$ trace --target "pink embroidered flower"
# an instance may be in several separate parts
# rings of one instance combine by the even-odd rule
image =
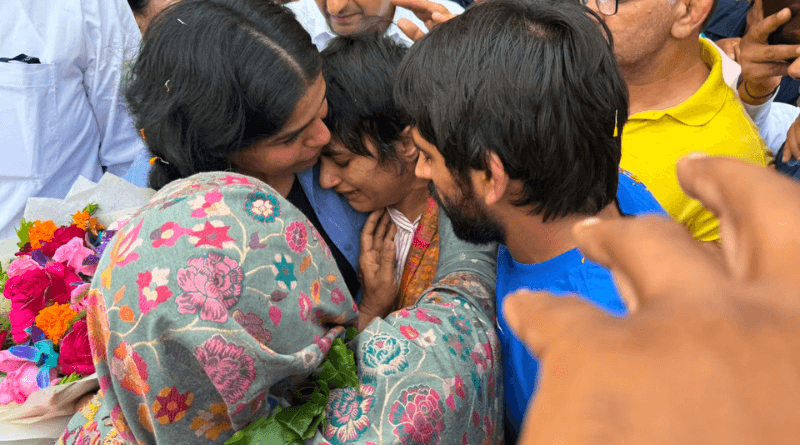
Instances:
[[[441,438],[439,434],[444,430],[443,417],[443,405],[439,395],[434,389],[419,384],[401,392],[400,399],[392,405],[389,416],[389,420],[395,427],[393,432],[402,444],[407,445],[438,444]]]
[[[217,178],[218,181],[224,182],[225,185],[248,185],[252,184],[250,181],[242,177],[234,176],[226,176],[222,178]]]
[[[179,270],[177,274],[178,283],[184,292],[177,297],[178,309],[179,313],[196,313],[200,310],[200,319],[222,323],[226,321],[228,316],[227,310],[237,302],[242,289],[243,271],[236,261],[226,256],[212,252],[203,257],[194,257],[189,259],[187,268]]]
[[[453,379],[444,379],[444,391],[445,403],[451,410],[455,411],[457,407],[454,396],[457,396],[464,400],[466,399],[466,388],[463,380],[458,373]]]
[[[53,255],[53,260],[62,263],[78,272],[88,276],[93,276],[95,272],[97,265],[84,266],[83,262],[85,258],[96,253],[91,249],[85,248],[83,238],[74,238],[58,248]]]
[[[245,315],[242,311],[237,309],[232,314],[234,320],[238,323],[249,333],[256,339],[263,344],[268,344],[272,338],[271,332],[264,327],[264,321],[255,313],[249,313]]]
[[[183,236],[191,233],[191,230],[186,228],[181,227],[178,223],[172,222],[166,222],[158,229],[151,232],[150,237],[152,243],[152,247],[157,248],[164,246],[171,247]]]
[[[247,392],[256,375],[253,358],[245,353],[245,348],[232,343],[228,343],[222,336],[216,335],[195,350],[195,355],[198,360],[227,405],[234,406]]]
[[[5,405],[12,402],[20,404],[25,402],[31,393],[35,392],[39,389],[35,379],[39,369],[33,362],[16,357],[7,350],[0,351],[0,352],[0,372],[6,373],[6,377],[0,384],[0,404]],[[57,371],[53,367],[50,372],[51,381],[57,377]]]
[[[330,249],[324,239],[318,231],[314,226],[314,225],[309,222],[309,226],[314,237],[318,242],[327,258],[331,258],[331,253]]]
[[[164,269],[154,268],[153,271],[147,271],[138,274],[137,283],[139,291],[139,299],[138,301],[140,310],[144,315],[174,295],[167,285],[167,275],[170,269]]]
[[[345,301],[345,296],[343,292],[338,288],[331,290],[331,299],[332,303],[337,304],[337,305]]]
[[[223,222],[218,220],[210,221],[206,220],[203,226],[194,226],[189,238],[189,242],[195,245],[195,247],[208,246],[222,249],[230,246],[235,239],[228,236],[229,226],[225,226]]]
[[[118,403],[112,410],[110,414],[110,418],[113,425],[119,434],[120,438],[128,442],[135,443],[136,440],[129,426],[121,407]]]
[[[317,345],[323,354],[327,354],[331,346],[333,341],[331,337],[332,331],[330,331],[324,336],[317,335],[313,343]],[[335,337],[335,334],[332,335]]]
[[[368,414],[374,405],[374,388],[370,385],[361,385],[358,389],[350,387],[331,391],[325,410],[328,421],[323,435],[329,440],[335,440],[339,443],[355,443],[363,433],[370,425]]]
[[[230,214],[230,210],[224,202],[222,193],[218,190],[213,190],[203,196],[199,196],[190,202],[189,203],[193,211],[190,216],[194,218],[203,218],[211,216],[226,215]]]
[[[294,221],[287,227],[285,236],[291,250],[297,253],[302,253],[307,244],[308,233],[305,225],[299,221]]]
[[[112,375],[121,383],[121,387],[137,395],[143,395],[150,391],[150,386],[147,382],[149,376],[146,363],[137,352],[135,352],[127,342],[123,341],[114,350],[109,364]]]
[[[310,297],[302,293],[301,293],[298,301],[300,306],[300,310],[299,315],[303,321],[307,321],[313,307],[313,304]]]
[[[434,323],[437,324],[442,324],[441,319],[433,315],[429,315],[426,309],[421,309],[419,308],[414,311],[417,319],[421,321]]]
[[[402,325],[400,328],[400,332],[407,338],[412,340],[417,338],[419,336],[419,332],[413,327],[409,325]]]
[[[25,272],[31,270],[41,269],[41,266],[30,258],[30,256],[25,256],[19,258],[15,260],[10,264],[7,272],[8,278],[12,278]]]

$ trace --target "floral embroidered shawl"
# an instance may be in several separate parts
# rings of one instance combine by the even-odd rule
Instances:
[[[400,285],[400,291],[397,308],[403,308],[413,305],[427,288],[432,284],[436,270],[439,257],[439,206],[433,198],[428,197],[426,210],[421,217],[420,222],[415,232],[405,265]]]
[[[334,338],[343,336],[344,326],[357,319],[357,310],[321,237],[302,214],[267,185],[246,176],[224,173],[203,173],[168,185],[123,225],[104,254],[90,292],[87,322],[101,389],[89,405],[73,417],[59,444],[134,443],[148,444],[221,443],[279,403],[287,406],[286,391],[301,383],[321,363]],[[361,386],[332,390],[326,411],[328,421],[307,444],[382,443],[412,444],[499,443],[502,439],[502,377],[499,345],[495,331],[494,284],[497,251],[485,250],[455,254],[443,249],[439,270],[446,271],[415,305],[374,321],[348,345],[356,354]]]

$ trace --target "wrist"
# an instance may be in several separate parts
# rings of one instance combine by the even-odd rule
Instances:
[[[780,84],[780,78],[775,83],[774,81],[766,83],[759,82],[755,82],[745,79],[744,76],[740,76],[737,85],[739,95],[743,102],[753,105],[759,105],[768,101],[776,92]]]

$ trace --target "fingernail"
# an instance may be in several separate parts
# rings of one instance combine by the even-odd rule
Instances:
[[[701,158],[705,158],[709,156],[705,153],[703,152],[693,152],[688,154],[684,157],[692,159]]]

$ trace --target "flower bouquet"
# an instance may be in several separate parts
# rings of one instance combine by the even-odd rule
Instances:
[[[97,388],[97,380],[85,379],[79,385],[71,385],[94,373],[83,302],[103,250],[113,234],[102,226],[93,215],[97,210],[97,205],[90,205],[75,214],[70,224],[57,227],[53,221],[22,222],[18,232],[19,239],[17,257],[4,272],[3,296],[10,304],[10,311],[0,314],[0,372],[5,373],[0,389],[0,419],[37,421],[44,418],[72,414],[74,400]]]
[[[137,188],[107,173],[97,185],[81,177],[65,200],[38,198],[29,199],[13,253],[0,252],[0,309],[0,431],[11,428],[8,424],[22,425],[35,423],[37,427],[57,418],[67,419],[76,411],[75,402],[98,388],[90,349],[84,301],[102,253],[115,232],[104,227],[119,216],[131,213],[148,200],[154,192]],[[8,250],[9,240],[2,240],[1,246]],[[104,214],[99,213],[101,205]]]

